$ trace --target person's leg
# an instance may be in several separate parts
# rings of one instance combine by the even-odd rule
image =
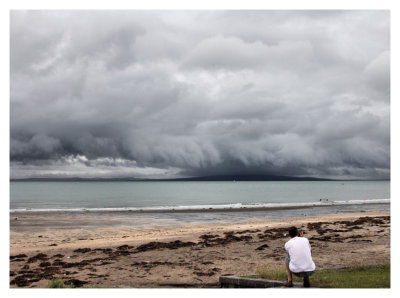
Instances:
[[[286,260],[285,264],[288,277],[288,282],[292,281],[292,273],[289,268],[289,262],[287,261]]]
[[[293,286],[292,281],[292,272],[291,272],[289,267],[290,259],[289,255],[287,255],[285,265],[288,277],[288,279],[286,283],[284,283],[284,286],[288,287],[292,287]]]
[[[293,274],[299,277],[302,277],[303,279],[303,285],[305,288],[309,288],[310,287],[310,283],[309,276],[310,276],[315,272],[313,271],[310,271],[306,272],[301,272],[295,273]]]
[[[310,276],[315,272],[313,271],[308,271],[310,272],[306,272],[306,276],[304,277],[303,286],[307,288],[310,287],[310,283],[309,276]]]
[[[303,281],[303,287],[307,288],[311,287],[310,286],[309,276],[307,275],[305,275]]]

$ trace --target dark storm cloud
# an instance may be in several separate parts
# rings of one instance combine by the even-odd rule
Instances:
[[[230,173],[296,175],[357,178],[387,178],[390,174],[390,74],[389,13],[384,11],[37,11],[12,11],[11,19],[11,175],[17,177],[25,176],[62,175],[122,176],[126,175],[157,176],[225,174]]]

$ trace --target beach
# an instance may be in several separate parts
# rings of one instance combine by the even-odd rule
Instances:
[[[122,216],[115,216],[116,213],[54,212],[23,212],[10,214],[10,287],[22,287],[45,288],[51,278],[61,277],[68,283],[78,287],[133,288],[172,288],[176,287],[207,288],[218,287],[219,276],[232,274],[239,275],[254,274],[259,266],[267,266],[271,268],[283,268],[286,255],[284,244],[288,239],[287,228],[294,225],[301,229],[312,245],[313,260],[318,268],[330,268],[354,265],[390,263],[390,210],[375,210],[364,212],[351,212],[278,219],[250,219],[239,221],[234,221],[235,213],[231,213],[232,220],[228,222],[192,223],[157,225],[146,225],[149,219],[134,217],[127,213]]]

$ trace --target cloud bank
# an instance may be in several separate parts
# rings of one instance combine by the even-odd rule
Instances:
[[[10,145],[11,177],[73,176],[92,177],[169,177],[226,174],[267,174],[337,178],[390,178],[390,20],[388,11],[12,11],[10,28],[11,102]]]

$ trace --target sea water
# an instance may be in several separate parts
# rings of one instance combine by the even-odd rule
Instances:
[[[260,207],[264,208],[273,207],[333,205],[339,206],[382,203],[388,205],[390,201],[390,181],[298,181],[233,182],[173,182],[169,181],[157,182],[150,181],[146,182],[14,182],[10,183],[10,212],[27,211],[125,211],[147,211],[198,210],[248,208]]]

